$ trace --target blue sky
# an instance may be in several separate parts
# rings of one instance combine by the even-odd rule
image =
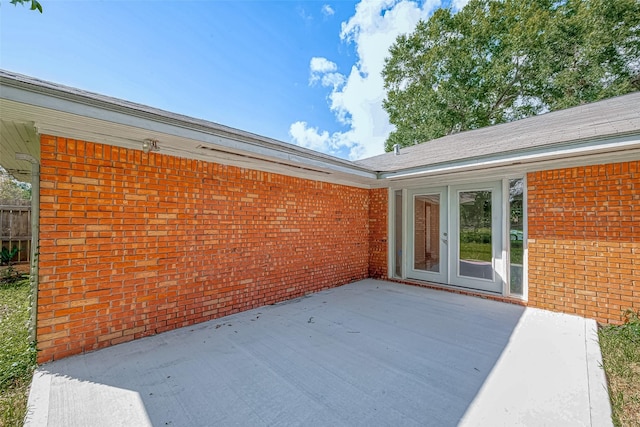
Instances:
[[[43,14],[0,0],[0,68],[74,87],[216,122],[345,158],[356,159],[382,153],[384,140],[392,128],[381,105],[384,94],[380,72],[389,46],[400,33],[411,31],[419,18],[426,18],[441,4],[439,0],[285,1],[76,1],[42,0]],[[454,0],[453,7],[461,7],[466,1]]]

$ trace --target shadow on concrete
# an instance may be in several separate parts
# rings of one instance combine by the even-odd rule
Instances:
[[[524,307],[451,293],[373,280],[365,280],[295,300],[254,310],[44,365],[38,371],[30,399],[31,411],[28,425],[121,425],[188,426],[239,425],[248,426],[301,425],[364,426],[387,425],[453,426],[462,423],[475,424],[467,413],[504,353],[525,311]],[[515,396],[516,403],[528,396]]]

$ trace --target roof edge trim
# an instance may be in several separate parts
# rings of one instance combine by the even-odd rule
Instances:
[[[283,161],[306,164],[316,167],[320,166],[327,169],[371,179],[376,179],[377,175],[369,169],[353,162],[273,139],[222,125],[212,122],[172,113],[151,107],[51,83],[15,73],[0,70],[0,98],[76,115],[168,134],[175,136],[180,136],[209,143],[215,138],[215,144],[233,150],[240,149],[257,155],[271,157]]]
[[[625,151],[635,149],[640,149],[640,135],[634,133],[625,135],[618,135],[614,137],[584,140],[564,145],[550,151],[548,146],[539,147],[535,149],[523,151],[506,153],[501,156],[493,156],[473,158],[462,161],[442,163],[425,167],[414,168],[391,172],[378,173],[379,179],[397,180],[415,178],[432,175],[446,174],[481,168],[492,168],[522,163],[522,164],[542,162],[552,160],[558,160],[565,157],[575,157],[606,153]]]

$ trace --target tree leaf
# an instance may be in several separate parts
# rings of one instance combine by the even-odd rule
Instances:
[[[532,0],[472,0],[455,15],[450,9],[439,9],[426,21],[419,22],[413,33],[399,37],[391,48],[383,70],[384,84],[387,95],[383,105],[396,129],[386,141],[385,148],[389,152],[395,143],[405,146],[423,142],[453,133],[519,119],[544,112],[605,98],[640,89],[640,6],[639,0]]]

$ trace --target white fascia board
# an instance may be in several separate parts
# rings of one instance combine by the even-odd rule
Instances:
[[[238,153],[246,152],[256,156],[264,157],[266,162],[270,158],[285,162],[290,162],[375,180],[376,174],[363,168],[351,165],[346,162],[324,160],[320,154],[317,159],[299,154],[291,153],[285,149],[281,150],[264,146],[258,142],[242,141],[240,135],[237,140],[226,136],[217,135],[215,129],[207,130],[204,125],[191,124],[187,122],[181,122],[176,118],[167,117],[114,104],[109,104],[105,101],[95,101],[106,106],[98,107],[91,104],[90,100],[71,100],[48,93],[44,93],[2,84],[0,98],[12,101],[75,115],[146,130],[167,135],[199,141]],[[229,131],[220,130],[219,133],[229,133]],[[54,131],[53,126],[47,126]]]
[[[640,159],[640,129],[637,134],[569,143],[554,147],[541,147],[517,153],[510,153],[484,158],[479,158],[415,168],[394,172],[387,172],[379,174],[380,178],[394,181],[450,174],[469,171],[492,169],[518,164],[523,171],[539,170],[543,167],[552,166],[562,161],[562,167],[576,166],[584,162],[588,156],[592,160],[597,158],[605,162],[612,162],[636,159]]]

